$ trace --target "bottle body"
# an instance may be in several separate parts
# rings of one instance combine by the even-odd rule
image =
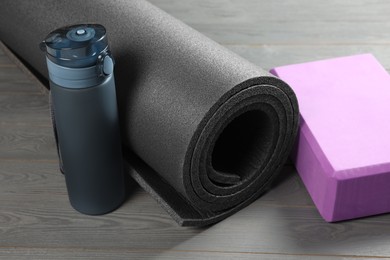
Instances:
[[[75,209],[83,213],[93,215],[105,214],[119,207],[125,197],[122,153],[114,76],[114,62],[109,49],[106,29],[101,24],[78,24],[59,28],[49,33],[39,46],[45,53],[50,82],[53,123],[56,136],[58,152],[61,163],[61,171],[64,173],[70,202]]]
[[[114,78],[112,73],[99,85],[85,88],[68,88],[58,85],[51,80],[50,83],[53,107],[56,124],[56,128],[58,139],[59,153],[61,157],[70,202],[75,209],[85,214],[98,215],[110,212],[120,206],[124,199],[125,193],[124,187],[123,164],[120,135]]]

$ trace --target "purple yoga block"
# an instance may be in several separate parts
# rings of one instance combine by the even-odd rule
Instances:
[[[375,58],[370,54],[359,55],[278,67],[270,71],[285,81],[292,87],[296,94],[299,102],[301,118],[300,129],[292,157],[298,172],[321,215],[328,222],[338,221],[390,212],[390,76]]]

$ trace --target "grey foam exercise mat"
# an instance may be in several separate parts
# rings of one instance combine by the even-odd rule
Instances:
[[[144,0],[123,1],[81,0],[72,1],[4,0],[0,12],[0,39],[42,76],[47,77],[44,55],[39,51],[38,44],[51,30],[69,24],[92,22],[103,24],[107,29],[113,54],[116,60],[116,82],[123,143],[127,149],[126,158],[131,176],[162,205],[179,224],[185,226],[202,226],[211,224],[223,219],[251,203],[268,189],[287,159],[295,139],[298,123],[298,105],[295,95],[287,84],[258,67],[226,49]]]

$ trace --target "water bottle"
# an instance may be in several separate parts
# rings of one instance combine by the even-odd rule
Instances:
[[[110,52],[105,28],[98,24],[79,24],[60,28],[50,33],[39,46],[46,54],[46,59],[50,82],[50,88],[59,156],[65,177],[70,203],[76,210],[84,214],[95,215],[105,214],[117,208],[122,204],[125,195],[123,165],[115,85],[113,72],[114,62]]]

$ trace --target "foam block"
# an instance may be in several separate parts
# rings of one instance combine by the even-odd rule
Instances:
[[[135,180],[159,202],[180,225],[201,226],[214,223],[232,214],[252,202],[268,189],[289,155],[297,132],[299,115],[296,97],[288,85],[264,70],[240,57],[147,2],[142,0],[122,1],[88,0],[65,1],[5,0],[0,11],[0,38],[21,57],[42,75],[47,78],[45,59],[38,47],[39,42],[53,29],[68,24],[93,21],[104,25],[107,29],[111,49],[116,60],[115,74],[123,142],[127,152],[128,171]]]
[[[297,96],[300,106],[301,123],[296,146],[293,153],[293,157],[297,170],[309,192],[322,217],[327,221],[331,222],[390,212],[390,77],[387,72],[371,54],[359,55],[278,67],[270,71],[291,85]]]

